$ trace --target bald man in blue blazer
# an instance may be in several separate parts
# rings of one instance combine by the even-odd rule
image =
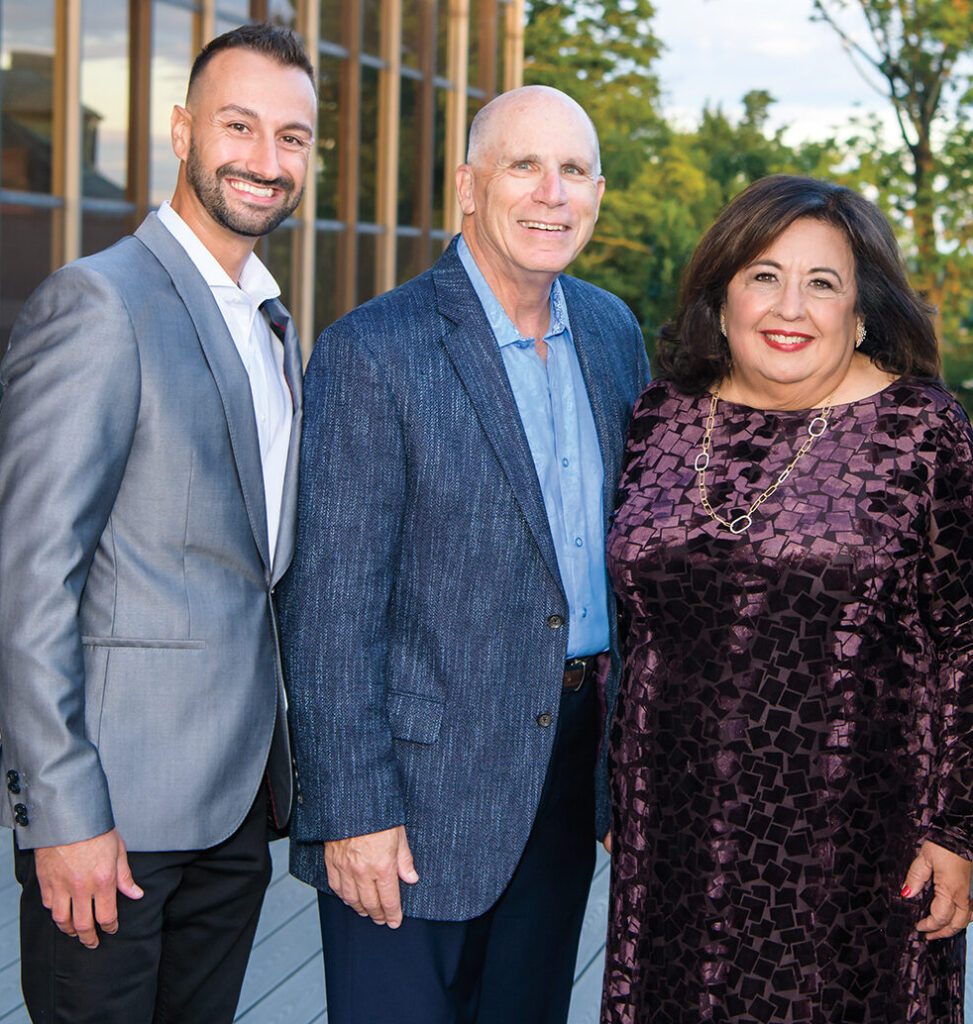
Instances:
[[[557,90],[531,86],[498,97],[480,112],[471,129],[468,161],[456,172],[463,230],[429,272],[348,314],[321,335],[307,370],[295,556],[279,592],[282,638],[299,787],[292,827],[292,871],[319,889],[330,1024],[445,1024],[459,1021],[564,1024],[597,838],[608,833],[603,739],[618,683],[616,616],[605,569],[604,544],[632,405],[649,378],[641,333],[630,311],[614,296],[561,273],[591,237],[604,187],[595,130],[583,109]]]

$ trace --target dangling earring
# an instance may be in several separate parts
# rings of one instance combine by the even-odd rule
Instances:
[[[855,345],[856,349],[860,348],[866,337],[867,332],[863,320],[858,320],[856,324],[855,337]]]
[[[720,325],[720,332],[725,339],[727,335],[725,310],[721,308],[720,313],[719,319]]]

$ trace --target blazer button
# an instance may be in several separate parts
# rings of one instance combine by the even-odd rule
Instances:
[[[7,787],[10,792],[17,795],[21,790],[19,782],[19,775],[17,771],[13,770],[9,770],[7,773]]]
[[[25,827],[29,824],[26,805],[19,803],[13,807],[15,824]]]
[[[536,720],[537,724],[543,728],[549,727],[553,721],[553,715],[548,712],[544,712],[537,715]]]
[[[553,629],[560,629],[564,624],[564,618],[558,614],[552,614],[547,618],[546,622],[549,627]]]

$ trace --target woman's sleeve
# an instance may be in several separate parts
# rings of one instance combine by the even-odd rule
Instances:
[[[962,409],[954,402],[946,411],[932,460],[931,498],[926,547],[919,561],[920,610],[936,646],[939,679],[928,681],[938,687],[940,736],[933,761],[939,798],[925,838],[973,861],[973,431]]]

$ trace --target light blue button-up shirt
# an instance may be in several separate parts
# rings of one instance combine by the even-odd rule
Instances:
[[[456,250],[483,308],[501,352],[539,480],[569,610],[568,658],[605,651],[609,644],[607,592],[602,499],[604,471],[595,424],[575,347],[560,282],[556,280],[550,296],[551,322],[544,339],[548,347],[546,363],[538,356],[533,339],[521,335],[497,300],[461,236]]]

